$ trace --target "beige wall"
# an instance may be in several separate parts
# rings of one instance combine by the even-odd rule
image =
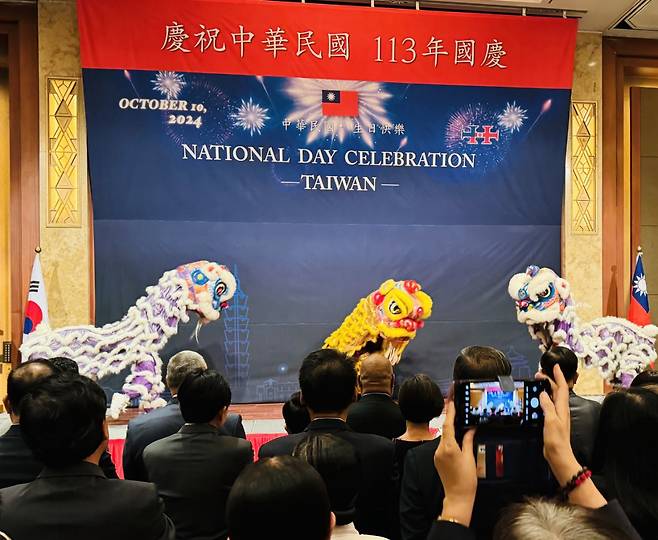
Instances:
[[[77,77],[81,76],[76,8],[75,0],[38,0],[39,52],[40,143],[41,234],[42,261],[48,296],[50,323],[54,327],[76,324],[86,324],[90,322],[90,289],[89,217],[87,180],[86,137],[82,92],[79,93],[79,157],[78,170],[80,190],[81,227],[47,227],[48,147],[48,104],[47,77]]]
[[[658,162],[658,126],[656,122],[658,115],[658,89],[648,88],[641,89],[640,122],[640,138],[641,172],[640,187],[641,191],[640,242],[644,251],[643,262],[646,275],[650,306],[658,307]]]
[[[596,207],[597,225],[594,233],[577,233],[572,230],[571,221],[572,178],[570,157],[571,153],[570,142],[567,152],[565,183],[565,202],[564,206],[562,272],[571,285],[572,294],[578,306],[578,313],[583,322],[602,316],[602,229],[601,225],[602,155],[602,122],[601,117],[602,95],[602,35],[595,33],[578,33],[575,58],[572,100],[595,102],[597,107],[597,149],[596,172]],[[603,382],[594,370],[582,369],[577,391],[584,394],[600,394],[603,390]]]

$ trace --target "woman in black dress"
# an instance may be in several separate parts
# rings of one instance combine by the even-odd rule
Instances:
[[[395,440],[395,452],[400,474],[402,476],[405,456],[409,450],[425,442],[434,439],[434,435],[431,431],[429,424],[432,419],[441,415],[444,407],[444,399],[438,386],[428,375],[420,374],[405,381],[400,388],[398,400],[400,409],[406,421],[406,431],[402,436]]]

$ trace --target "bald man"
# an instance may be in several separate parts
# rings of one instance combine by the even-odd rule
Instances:
[[[379,352],[366,356],[361,362],[359,380],[362,395],[360,400],[349,408],[347,420],[348,425],[357,432],[375,434],[391,440],[400,436],[406,431],[406,423],[398,406],[391,397],[394,383],[393,369],[389,360]]]

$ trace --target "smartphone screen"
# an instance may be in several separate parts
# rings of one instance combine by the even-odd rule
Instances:
[[[498,381],[461,381],[457,383],[455,389],[456,393],[457,423],[463,427],[473,427],[487,424],[501,426],[540,426],[543,421],[543,414],[539,401],[539,394],[547,387],[543,381],[532,380],[528,381],[516,380],[513,389],[504,390]]]

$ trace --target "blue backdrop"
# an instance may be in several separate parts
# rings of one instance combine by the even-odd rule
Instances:
[[[516,322],[514,305],[506,291],[508,278],[531,263],[560,268],[560,233],[569,91],[333,81],[144,71],[84,69],[84,77],[94,217],[97,325],[118,319],[163,272],[191,260],[206,259],[229,265],[239,277],[240,291],[222,320],[201,330],[199,344],[190,339],[195,321],[183,326],[161,354],[164,360],[181,348],[199,349],[214,367],[229,376],[236,402],[281,401],[296,389],[297,369],[304,356],[322,343],[361,299],[387,278],[418,280],[435,301],[434,313],[407,350],[398,369],[398,380],[422,371],[447,384],[457,351],[470,344],[491,344],[508,353],[519,377],[533,374],[539,353],[523,326]],[[358,129],[349,119],[322,115],[321,92],[345,88],[359,93]],[[121,108],[121,99],[174,97],[204,107],[179,126],[176,111]],[[289,163],[225,161],[226,146],[274,148],[275,155],[291,159]],[[435,152],[436,166],[349,165],[357,150],[365,160],[381,160],[392,151],[418,163],[423,152]],[[328,175],[376,176],[376,188],[357,191],[304,189],[329,185]],[[299,164],[299,149],[335,151],[333,164]],[[498,138],[469,145],[468,134],[482,132],[487,124]],[[215,147],[201,154],[202,145],[219,145],[215,161]],[[105,383],[119,389],[123,376]]]

